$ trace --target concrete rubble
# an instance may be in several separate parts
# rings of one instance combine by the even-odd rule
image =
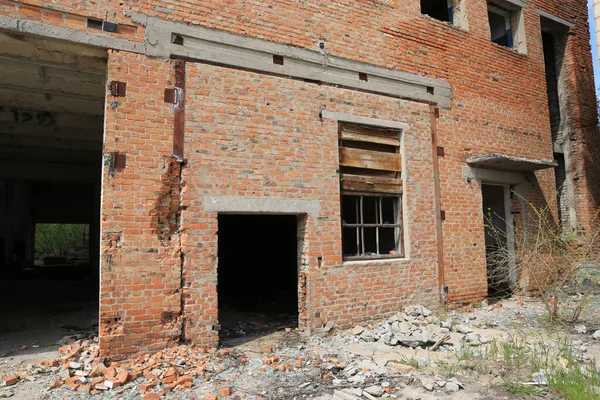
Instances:
[[[494,322],[482,321],[473,315],[456,313],[441,319],[425,307],[414,306],[376,324],[361,325],[323,337],[302,338],[295,333],[296,340],[258,346],[257,351],[248,354],[237,348],[208,349],[201,347],[181,345],[124,362],[112,362],[100,356],[97,340],[93,335],[67,337],[57,359],[20,366],[1,378],[0,397],[10,397],[24,382],[40,380],[46,385],[41,397],[46,400],[68,398],[129,399],[166,399],[189,398],[211,400],[221,398],[258,399],[303,397],[336,400],[394,398],[433,399],[469,390],[482,383],[469,376],[449,376],[423,367],[450,362],[464,346],[477,348],[495,340],[502,340],[504,332],[489,327]],[[586,348],[582,341],[574,341],[574,349],[585,359]],[[537,384],[543,383],[547,377],[540,371],[530,379]],[[491,316],[498,312],[507,313],[501,308],[488,307],[487,313]],[[590,342],[597,342],[588,334]]]

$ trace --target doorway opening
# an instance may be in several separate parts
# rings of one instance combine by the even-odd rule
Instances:
[[[9,304],[0,323],[0,353],[14,354],[27,346],[26,352],[55,344],[66,335],[95,333],[98,324],[99,298],[100,212],[101,175],[107,64],[107,52],[103,49],[50,39],[0,31],[0,303]]]
[[[242,215],[221,214],[218,219],[218,296],[220,335],[221,342],[242,342],[287,328],[298,328],[298,224],[297,217],[293,215]]]
[[[488,288],[488,297],[493,298],[509,297],[515,284],[514,271],[516,267],[514,259],[514,238],[513,221],[511,212],[511,194],[510,187],[506,185],[499,185],[483,184],[482,186],[485,238],[486,260]]]

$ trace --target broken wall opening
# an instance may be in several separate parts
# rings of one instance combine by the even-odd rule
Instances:
[[[221,341],[244,341],[253,337],[264,335],[286,328],[298,327],[298,224],[297,217],[293,215],[255,215],[221,214],[218,218],[218,291],[220,334]]]
[[[514,250],[514,237],[512,237],[510,210],[511,206],[510,193],[510,186],[502,185],[482,184],[482,191],[485,238],[486,261],[488,281],[488,297],[493,298],[504,297],[511,294],[511,243]]]
[[[572,207],[574,202],[574,185],[570,171],[570,145],[566,114],[567,105],[565,80],[563,69],[565,55],[567,44],[568,28],[552,20],[542,17],[541,21],[542,31],[542,40],[544,57],[550,124],[555,159],[559,165],[555,169],[558,208],[561,227],[565,232],[577,227],[575,212]]]
[[[100,199],[105,87],[107,54],[105,50],[42,38],[0,31],[0,302],[11,305],[0,323],[0,353],[16,351],[22,344],[52,344],[70,332],[97,330],[98,314],[100,221]],[[41,249],[40,236],[46,234],[46,249]],[[60,248],[51,250],[52,244]]]

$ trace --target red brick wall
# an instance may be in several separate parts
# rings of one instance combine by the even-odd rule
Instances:
[[[316,199],[321,202],[323,219],[306,219],[305,243],[307,294],[304,324],[316,326],[330,319],[344,324],[390,313],[404,302],[436,298],[436,262],[429,130],[426,106],[388,98],[226,69],[188,63],[189,75],[186,138],[187,165],[183,170],[182,215],[178,215],[178,166],[170,159],[172,140],[172,108],[162,101],[163,89],[173,85],[172,62],[116,52],[109,58],[109,78],[127,82],[128,93],[115,110],[106,107],[106,153],[117,151],[127,153],[127,169],[109,178],[106,167],[103,176],[103,242],[101,320],[103,349],[124,353],[165,344],[181,337],[209,343],[217,338],[206,326],[216,322],[216,214],[203,212],[202,196],[208,194],[265,195]],[[467,32],[421,15],[418,1],[382,0],[344,2],[244,1],[123,2],[56,1],[52,2],[0,0],[0,14],[84,30],[86,16],[120,22],[122,30],[120,34],[93,33],[142,41],[145,28],[132,24],[124,12],[130,10],[315,50],[319,40],[324,40],[329,54],[449,81],[453,89],[453,108],[440,111],[438,144],[446,149],[440,162],[446,272],[452,302],[474,301],[487,294],[480,183],[468,183],[461,172],[468,156],[491,152],[536,159],[552,159],[552,151],[538,8],[577,24],[569,38],[565,64],[569,128],[576,140],[571,140],[576,179],[577,213],[584,227],[589,227],[600,194],[599,144],[585,0],[530,1],[524,11],[528,52],[526,56],[490,43],[485,1],[464,1],[469,24]],[[413,171],[407,191],[411,261],[368,265],[340,265],[339,197],[336,173],[336,123],[317,119],[321,105],[337,111],[409,122],[414,127],[406,137],[407,169]],[[538,186],[529,191],[537,202],[555,204],[553,171],[537,173]],[[185,254],[182,272],[178,234],[179,230]],[[282,163],[266,166],[265,155]],[[248,163],[256,173],[239,173]],[[239,141],[237,152],[227,138]],[[315,263],[318,256],[325,257],[321,268]]]
[[[217,324],[217,295],[216,291],[217,263],[217,213],[204,211],[203,196],[217,195],[314,200],[320,202],[320,213],[306,218],[301,280],[306,279],[307,291],[306,303],[299,306],[307,311],[301,316],[303,327],[319,327],[330,320],[344,326],[395,312],[400,305],[416,301],[432,305],[436,300],[437,260],[433,204],[432,164],[428,106],[405,101],[213,66],[187,64],[186,141],[187,165],[184,170],[183,213],[186,294],[185,305],[186,339],[207,338],[216,340],[216,332],[207,332],[208,325]],[[342,264],[339,191],[337,122],[319,118],[323,106],[334,111],[409,123],[411,128],[404,138],[407,185],[406,189],[410,260],[400,262],[360,263]]]
[[[179,164],[172,159],[173,108],[163,102],[163,89],[173,84],[173,68],[169,60],[150,59],[142,55],[110,51],[108,63],[108,80],[127,82],[126,97],[107,97],[102,194],[101,292],[100,299],[100,346],[102,351],[116,355],[136,352],[145,349],[158,349],[180,338],[181,277],[179,232],[177,221],[179,209]],[[126,168],[122,171],[112,170],[110,157],[112,153],[126,154]]]

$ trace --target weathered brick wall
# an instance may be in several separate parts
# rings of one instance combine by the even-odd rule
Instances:
[[[114,97],[107,95],[102,193],[102,221],[100,323],[100,347],[103,352],[117,355],[137,352],[143,349],[157,349],[180,339],[181,280],[180,246],[178,226],[179,200],[179,166],[172,157],[173,112],[171,106],[163,102],[163,89],[173,84],[173,68],[170,60],[150,59],[142,55],[110,50],[108,62],[108,80],[127,82],[127,93],[125,97]],[[124,170],[115,170],[111,160],[113,153],[126,154],[126,166]]]
[[[320,327],[329,321],[335,321],[340,326],[394,313],[401,305],[416,301],[432,305],[436,300],[437,260],[433,204],[432,162],[429,123],[429,106],[411,102],[219,67],[188,63],[186,78],[186,156],[188,163],[184,170],[183,217],[186,292],[184,313],[186,339],[216,340],[216,332],[208,331],[210,325],[217,324],[217,213],[204,211],[205,197],[215,195],[314,200],[320,203],[319,215],[309,215],[305,222],[300,280],[305,282],[307,294],[301,305],[301,327]],[[412,127],[404,137],[408,206],[406,212],[409,223],[409,261],[342,264],[338,164],[338,122],[319,118],[322,107],[334,111],[409,123]],[[268,251],[268,243],[265,248],[256,252]]]
[[[386,313],[424,291],[428,299],[436,298],[436,266],[431,161],[426,150],[430,144],[426,106],[397,100],[226,69],[188,63],[192,85],[188,85],[186,156],[191,160],[182,172],[185,187],[181,201],[185,209],[179,219],[177,166],[170,159],[172,140],[172,108],[162,101],[163,88],[173,86],[172,62],[114,51],[109,59],[109,78],[128,82],[128,97],[121,99],[115,112],[107,105],[106,128],[106,152],[120,151],[127,154],[127,170],[112,177],[103,173],[102,349],[123,352],[159,345],[180,337],[213,343],[217,335],[205,328],[216,321],[216,214],[203,212],[201,194],[246,194],[319,199],[325,219],[306,220],[307,306],[302,315],[306,326],[335,319],[347,323]],[[49,2],[0,0],[1,15],[143,42],[145,28],[132,24],[125,12],[134,11],[315,50],[319,40],[324,40],[329,54],[449,81],[453,89],[453,108],[440,111],[438,144],[446,149],[440,161],[446,271],[451,301],[464,302],[480,299],[487,293],[480,182],[467,183],[462,171],[468,156],[492,152],[536,159],[553,159],[538,8],[577,24],[569,36],[565,67],[569,126],[574,165],[578,217],[584,227],[589,227],[600,191],[599,147],[585,0],[529,1],[524,11],[528,52],[525,56],[490,42],[485,1],[464,0],[469,28],[465,31],[421,15],[418,0],[336,2],[308,1],[135,1],[118,2],[60,1]],[[340,266],[339,195],[337,191],[335,122],[315,119],[321,105],[343,112],[405,121],[416,127],[405,139],[413,175],[408,189],[411,261]],[[553,171],[538,173],[537,185],[528,192],[536,202],[555,204]],[[85,17],[104,18],[121,23],[120,34],[102,33],[85,27]],[[251,173],[241,173],[248,160],[254,164],[263,153],[291,164],[256,165]],[[183,230],[182,241],[185,252],[182,274],[178,230]],[[233,135],[229,127],[237,128],[238,151],[231,150]],[[314,263],[317,256],[325,257],[321,269]],[[291,151],[289,137],[297,139]],[[183,282],[183,302],[178,291]]]

